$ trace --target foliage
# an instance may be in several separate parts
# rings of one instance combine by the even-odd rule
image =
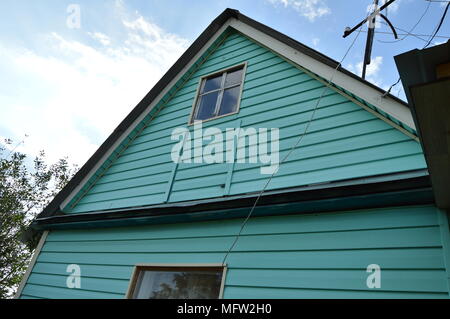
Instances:
[[[0,298],[12,297],[16,290],[26,269],[41,234],[38,233],[25,241],[23,236],[33,219],[69,180],[75,172],[77,167],[68,163],[67,158],[63,158],[51,165],[47,165],[44,151],[40,152],[34,160],[30,160],[26,155],[15,150],[12,146],[12,140],[6,139],[2,145],[0,142]]]

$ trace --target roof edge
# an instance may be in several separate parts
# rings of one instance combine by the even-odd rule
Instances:
[[[337,61],[314,49],[284,34],[245,15],[239,12],[238,10],[230,9],[234,11],[237,16],[237,19],[260,30],[268,35],[275,37],[282,42],[292,47],[298,47],[302,52],[331,67],[336,68],[340,63]],[[380,93],[385,94],[386,91],[372,83],[362,78],[350,71],[346,69],[341,66],[338,66],[337,70],[355,79],[380,92]],[[403,100],[389,93],[386,96],[391,98],[397,102],[409,108],[409,104]]]
[[[64,200],[78,185],[89,173],[95,165],[123,134],[131,123],[133,123],[148,106],[170,82],[175,74],[178,74],[191,59],[193,55],[201,49],[208,40],[211,34],[214,34],[230,18],[238,16],[239,11],[227,8],[215,19],[211,23],[190,46],[145,96],[120,123],[113,132],[101,145],[72,178],[43,210],[37,217],[45,217],[57,214],[61,216],[60,205]]]
[[[327,201],[332,201],[354,196],[371,196],[377,194],[408,191],[428,190],[431,184],[427,169],[418,170],[339,181],[268,191],[260,198],[260,205],[262,209],[271,205],[283,205],[296,202]],[[120,220],[149,217],[155,218],[194,213],[198,214],[204,212],[246,208],[251,207],[259,193],[249,193],[240,195],[202,200],[198,200],[140,207],[133,207],[66,215],[39,217],[33,222],[32,227],[39,229],[48,225],[78,222],[92,222],[104,220]]]

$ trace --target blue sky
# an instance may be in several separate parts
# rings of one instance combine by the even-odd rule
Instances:
[[[342,35],[345,27],[356,25],[366,14],[372,0],[196,0],[146,1],[128,0],[80,1],[44,0],[38,1],[4,0],[0,4],[0,137],[13,139],[17,142],[28,136],[18,149],[33,156],[41,149],[46,149],[50,162],[67,155],[73,163],[83,164],[113,130],[214,18],[229,6],[339,61],[357,33],[343,40]],[[392,34],[376,33],[372,56],[373,62],[368,70],[368,80],[385,89],[397,80],[398,76],[393,58],[396,54],[422,47],[427,42],[411,35],[394,43]],[[426,10],[426,14],[414,30],[415,34],[430,35],[436,26],[444,10],[444,2],[429,3],[425,0],[397,0],[388,11],[388,17],[397,28],[410,30]],[[351,52],[343,63],[344,67],[359,74],[364,50],[366,33],[361,33]],[[66,22],[74,11],[68,9],[72,3],[80,7],[80,28],[70,28]],[[450,17],[447,18],[432,45],[447,41],[450,36]],[[391,93],[404,97],[400,84]],[[390,32],[386,26],[380,25],[377,31]]]

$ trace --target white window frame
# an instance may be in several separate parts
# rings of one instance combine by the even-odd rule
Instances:
[[[188,125],[192,125],[196,122],[204,122],[228,116],[239,113],[240,107],[240,103],[242,95],[246,72],[247,66],[247,61],[230,67],[228,67],[210,74],[205,75],[201,77],[198,83],[194,101],[192,106],[191,111],[189,118]],[[207,94],[218,91],[219,93],[216,103],[214,114],[218,114],[219,110],[222,101],[224,90],[238,86],[236,84],[225,87],[224,84],[226,74],[242,67],[242,76],[240,84],[240,88],[238,97],[237,101],[236,110],[233,112],[221,115],[217,115],[205,120],[195,120],[196,115],[198,111],[198,105],[200,101],[200,97],[204,95],[200,93],[202,89],[206,79],[214,77],[222,73],[221,85],[219,89],[209,91],[205,94]]]
[[[161,270],[168,269],[181,270],[185,269],[189,270],[189,268],[194,269],[198,269],[203,268],[207,269],[209,268],[222,269],[222,275],[218,299],[223,299],[223,294],[226,276],[227,270],[227,266],[222,264],[216,264],[200,263],[180,264],[168,263],[170,264],[162,263],[141,263],[135,265],[132,273],[127,291],[125,297],[127,299],[133,299],[134,292],[136,287],[140,271],[151,270]]]

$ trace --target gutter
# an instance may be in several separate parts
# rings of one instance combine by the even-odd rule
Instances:
[[[416,170],[407,172],[347,180],[265,192],[261,197],[253,215],[258,216],[322,212],[405,205],[430,204],[434,202],[429,176],[427,170]],[[247,216],[259,193],[248,194],[211,199],[138,207],[44,217],[39,217],[32,223],[31,228],[35,230],[106,227],[145,224],[154,224],[240,218]]]

